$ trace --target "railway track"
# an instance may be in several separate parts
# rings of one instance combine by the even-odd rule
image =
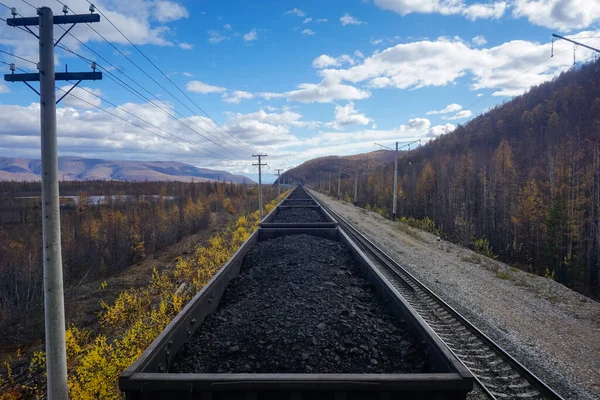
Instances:
[[[337,221],[340,228],[349,235],[376,265],[383,266],[382,271],[398,291],[472,373],[481,389],[492,399],[507,399],[558,400],[563,398],[539,378],[511,356],[464,317],[407,271],[342,217],[321,201],[316,198],[314,199]]]

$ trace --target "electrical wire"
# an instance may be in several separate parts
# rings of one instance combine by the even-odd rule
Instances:
[[[101,69],[106,73],[109,78],[122,87],[142,100],[147,102],[154,107],[170,118],[177,122],[181,124],[185,127],[189,129],[194,133],[198,134],[208,140],[207,138],[200,134],[189,125],[183,121],[156,104],[155,102],[148,98],[119,78],[109,70],[100,64],[96,63],[97,67]],[[56,46],[62,49],[79,57],[85,61],[91,64],[93,61],[83,56],[60,44]],[[177,113],[183,118],[186,118],[175,110],[173,110]]]
[[[217,126],[221,129],[220,134],[224,132],[232,138],[251,150],[254,150],[246,144],[229,133],[219,124],[201,107],[195,102],[180,88],[173,81],[136,45],[99,9],[96,6],[96,10],[139,52],[154,68],[162,74],[165,79],[166,79],[180,92],[193,104]],[[163,88],[165,91],[175,98],[170,92]],[[90,5],[94,4],[88,0],[86,0]],[[88,24],[91,29],[95,31],[95,29]],[[129,59],[126,55],[125,57]],[[109,44],[111,43],[107,41]],[[190,108],[186,106],[186,108]]]
[[[207,153],[203,155],[212,155],[219,158],[223,158],[223,157],[211,151],[202,148],[197,144],[182,138],[152,123],[134,114],[122,107],[115,104],[93,92],[83,87],[78,87],[78,89],[82,90],[106,103],[116,108],[133,117],[138,119],[147,124],[152,126],[157,129],[162,131],[169,135],[174,137],[193,146],[197,146],[202,151]],[[66,81],[72,84],[76,84],[74,82]]]
[[[3,53],[21,60],[24,61],[31,63],[37,66],[37,62],[32,61],[14,54],[0,49],[0,53]]]

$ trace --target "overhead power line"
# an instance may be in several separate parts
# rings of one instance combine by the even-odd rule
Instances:
[[[0,50],[0,53],[4,53],[5,54],[16,58],[26,62],[32,63],[32,64],[37,66],[37,62],[32,61],[23,57],[21,57],[12,53],[2,50]]]
[[[252,149],[249,145],[240,140],[228,132],[219,124],[201,107],[192,99],[177,85],[169,78],[167,74],[162,71],[144,52],[123,33],[101,10],[96,7],[99,14],[103,16],[133,47],[166,79],[195,106],[208,118],[215,124],[214,128],[222,134],[227,135],[247,148]],[[116,50],[129,60],[129,57],[123,54],[118,49]],[[177,98],[164,88],[163,89],[173,97]],[[85,0],[90,4],[93,4],[89,0]],[[92,30],[96,31],[93,27],[89,26]],[[189,108],[181,102],[180,103],[189,109]],[[159,86],[163,86],[159,84]],[[211,125],[207,123],[207,125]]]

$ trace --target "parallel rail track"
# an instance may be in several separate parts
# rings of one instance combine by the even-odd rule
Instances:
[[[561,396],[548,386],[539,378],[511,356],[496,343],[390,257],[381,249],[323,202],[316,198],[315,199],[338,223],[339,227],[345,231],[372,260],[383,267],[382,271],[394,286],[452,351],[471,371],[482,390],[493,399],[503,399],[562,400]]]

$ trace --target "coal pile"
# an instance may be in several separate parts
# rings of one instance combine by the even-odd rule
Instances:
[[[429,372],[423,353],[411,334],[401,328],[376,294],[372,285],[358,275],[358,270],[347,247],[341,243],[306,235],[281,237],[256,244],[245,257],[240,275],[233,280],[225,291],[218,310],[207,318],[188,344],[183,347],[169,372],[224,373],[411,373]]]
[[[318,208],[299,207],[289,208],[282,208],[280,207],[277,212],[277,213],[271,222],[276,223],[306,223],[327,222],[325,215],[320,212]]]

